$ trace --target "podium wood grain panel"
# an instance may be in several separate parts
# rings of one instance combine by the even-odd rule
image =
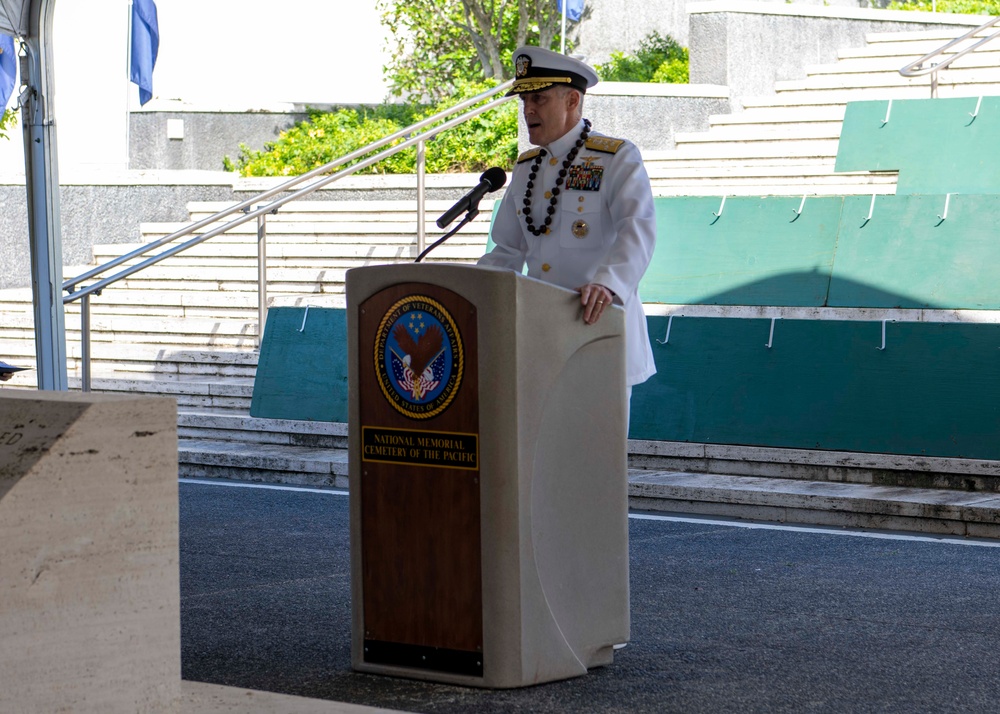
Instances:
[[[455,466],[421,463],[393,463],[393,450],[380,459],[362,458],[361,500],[364,630],[366,640],[480,653],[483,642],[480,518],[477,317],[474,305],[452,291],[428,284],[406,283],[384,289],[358,306],[360,428],[371,433],[400,435],[401,444],[434,438],[447,440],[452,434],[465,445]],[[401,300],[422,295],[438,303],[453,320],[461,349],[462,379],[448,405],[427,418],[413,418],[400,412],[391,402],[379,377],[375,346],[381,330],[386,330],[388,312]]]

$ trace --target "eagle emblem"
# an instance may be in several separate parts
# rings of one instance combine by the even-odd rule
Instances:
[[[412,419],[422,419],[434,416],[447,408],[460,386],[464,365],[464,353],[461,337],[451,316],[440,303],[428,297],[417,295],[397,301],[383,317],[376,338],[375,355],[376,373],[383,394],[399,412]]]
[[[432,391],[440,384],[444,363],[443,338],[440,328],[432,325],[422,333],[411,337],[410,327],[398,322],[392,331],[402,355],[392,351],[393,372],[400,385],[409,392],[415,402],[422,400],[426,394]]]
[[[525,77],[531,67],[531,59],[529,55],[523,54],[517,57],[515,61],[515,66],[516,76],[519,78]]]

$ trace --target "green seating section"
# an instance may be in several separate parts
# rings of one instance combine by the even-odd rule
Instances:
[[[1000,244],[997,229],[1000,224],[1000,195],[960,195],[909,195],[876,197],[873,207],[870,197],[856,196],[845,199],[828,302],[829,306],[982,309],[1000,309],[1000,282],[993,271],[1000,262]],[[870,209],[873,218],[866,221]],[[946,219],[941,220],[947,205]]]
[[[727,198],[723,205],[721,198],[678,197],[656,199],[657,227],[657,245],[653,259],[640,286],[640,293],[645,302],[681,304],[777,305],[822,305],[825,301],[836,248],[837,232],[843,201],[840,197],[807,198],[804,203],[800,198],[775,197],[765,198],[747,197]]]
[[[887,323],[885,350],[881,350],[881,322],[776,320],[770,349],[765,347],[771,334],[769,319],[703,318],[674,317],[667,344],[653,344],[659,374],[633,391],[630,437],[645,439],[989,459],[1000,459],[1000,406],[1000,370],[996,369],[1000,336],[999,325],[971,324]],[[650,317],[649,326],[654,339],[664,340],[668,317]]]
[[[656,199],[658,243],[640,290],[645,303],[784,307],[1000,309],[1000,281],[994,277],[1000,251],[1000,98],[967,99],[864,102],[848,104],[836,170],[899,170],[899,188],[896,196],[778,197],[673,197]],[[633,392],[631,438],[1000,460],[1000,324],[892,322],[885,324],[885,348],[881,350],[883,324],[877,320],[776,320],[770,348],[771,319],[676,316],[665,345],[668,317],[648,317],[659,374]],[[256,416],[346,421],[346,324],[342,310],[311,310],[306,330],[300,333],[303,308],[270,310],[251,411]]]
[[[347,422],[348,394],[346,310],[340,309],[310,307],[306,315],[306,307],[273,307],[268,310],[266,325],[261,344],[250,412],[255,417],[340,422]]]
[[[697,197],[657,198],[658,242],[654,257],[639,290],[646,303],[828,307],[1000,309],[1000,282],[983,266],[1000,265],[1000,243],[996,233],[1000,220],[1000,195],[924,195],[867,197],[863,196],[808,198],[796,218],[801,199],[777,198],[727,198],[721,216],[715,217],[722,200]]]
[[[835,170],[839,172],[856,171],[899,171],[896,195],[951,193],[1000,194],[1000,96],[939,99],[903,100],[890,100],[854,102],[847,105],[839,144]]]

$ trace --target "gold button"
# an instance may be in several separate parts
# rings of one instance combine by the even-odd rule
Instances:
[[[581,206],[577,208],[578,212],[583,212],[584,208]]]
[[[544,195],[545,198],[547,199],[551,199],[552,195],[551,191],[546,191]]]
[[[557,158],[553,157],[549,160],[550,165],[556,165],[558,162]]]
[[[578,201],[582,203],[583,202],[585,201],[585,197],[581,195],[581,196],[578,197]]]
[[[542,268],[543,272],[548,272],[551,268],[552,267],[548,264],[546,263],[542,265]]]

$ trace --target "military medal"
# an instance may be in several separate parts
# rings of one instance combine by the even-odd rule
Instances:
[[[577,238],[583,239],[589,232],[589,226],[584,220],[576,220],[572,226],[572,234]]]
[[[583,157],[583,163],[570,167],[565,187],[569,190],[592,191],[598,191],[603,177],[604,166],[593,164],[595,157]]]

